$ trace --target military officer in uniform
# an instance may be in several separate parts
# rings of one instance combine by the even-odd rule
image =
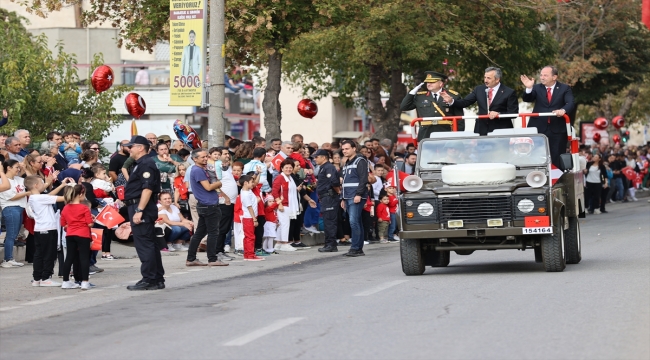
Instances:
[[[320,168],[317,180],[317,186],[316,190],[319,197],[325,232],[325,243],[324,247],[318,249],[319,252],[337,252],[337,226],[338,212],[340,208],[340,180],[336,169],[333,164],[329,162],[329,151],[322,149],[315,151],[314,156],[316,163]]]
[[[464,115],[462,108],[451,108],[446,104],[441,95],[446,92],[455,99],[460,99],[458,92],[449,89],[445,91],[444,86],[447,77],[443,74],[432,71],[427,71],[424,82],[417,86],[406,95],[401,104],[401,110],[406,111],[416,109],[418,117],[460,116]],[[436,125],[431,121],[421,121],[418,136],[418,141],[424,138],[428,138],[432,132],[447,131],[451,131],[452,127],[452,120],[439,120]],[[464,131],[465,125],[464,120],[457,120],[458,131]],[[426,83],[426,90],[419,89]]]
[[[144,136],[134,136],[125,146],[130,148],[130,155],[135,161],[135,166],[130,176],[125,188],[124,202],[128,209],[136,251],[141,262],[141,268],[142,280],[135,284],[127,287],[128,290],[149,290],[164,289],[164,271],[160,251],[156,245],[154,224],[158,216],[158,210],[156,205],[157,197],[161,187],[160,178],[160,173],[155,164],[154,160],[148,155],[151,143]]]

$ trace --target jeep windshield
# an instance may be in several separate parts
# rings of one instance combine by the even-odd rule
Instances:
[[[420,168],[424,170],[434,170],[446,165],[476,163],[508,163],[518,166],[538,166],[547,164],[549,160],[546,139],[543,135],[527,135],[476,137],[468,139],[428,139],[420,143],[418,160]]]

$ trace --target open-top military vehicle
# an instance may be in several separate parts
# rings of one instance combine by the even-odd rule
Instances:
[[[426,266],[443,267],[449,265],[451,252],[461,255],[471,255],[475,250],[534,249],[535,262],[542,262],[546,271],[554,272],[563,271],[566,264],[578,264],[581,259],[579,217],[584,217],[584,177],[578,166],[577,143],[573,137],[573,132],[565,115],[573,154],[562,154],[559,169],[552,166],[547,137],[538,133],[534,127],[496,130],[486,136],[465,132],[437,132],[418,143],[418,156],[415,174],[401,181],[405,191],[400,193],[400,215],[401,259],[403,271],[406,275],[421,275]],[[414,118],[412,126],[421,121],[456,120],[462,117]],[[525,125],[525,116],[556,116],[551,114],[512,114],[499,117],[522,117]]]

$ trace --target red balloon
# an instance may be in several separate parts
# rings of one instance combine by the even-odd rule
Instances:
[[[612,136],[612,140],[615,142],[613,143],[620,143],[621,139],[621,138],[619,134],[615,134]]]
[[[138,119],[145,113],[146,109],[146,104],[143,98],[139,94],[135,93],[129,93],[125,98],[125,106],[129,114]]]
[[[625,121],[623,117],[624,116],[617,115],[619,116],[615,116],[612,120],[612,125],[617,129],[619,129],[625,126]]]
[[[600,118],[595,119],[594,124],[595,127],[600,130],[606,130],[609,125],[609,123],[607,119],[602,117]]]
[[[317,114],[318,110],[317,104],[312,100],[310,99],[302,99],[298,104],[297,108],[300,115],[306,118],[312,118]]]
[[[113,71],[110,67],[105,65],[101,65],[96,68],[93,72],[91,79],[91,83],[94,89],[99,93],[108,90],[113,84],[114,79],[114,75]]]
[[[593,141],[597,143],[600,143],[601,138],[601,134],[599,133],[594,133],[593,137]]]

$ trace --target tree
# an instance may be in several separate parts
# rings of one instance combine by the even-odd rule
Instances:
[[[287,55],[287,72],[291,80],[305,88],[306,94],[318,98],[333,92],[349,106],[355,99],[362,98],[373,120],[378,137],[385,137],[395,140],[399,129],[400,114],[399,105],[406,92],[401,74],[422,74],[424,70],[443,70],[449,65],[448,73],[455,78],[450,85],[465,94],[482,81],[485,67],[498,66],[504,69],[504,82],[511,86],[519,85],[519,75],[537,70],[555,56],[554,41],[537,29],[544,14],[533,8],[524,6],[529,1],[492,1],[480,0],[468,2],[460,0],[443,2],[393,0],[389,1],[369,1],[363,9],[357,13],[354,21],[305,34],[292,43]],[[390,92],[386,106],[382,105],[382,92]],[[410,84],[414,85],[422,81],[420,77]]]
[[[85,139],[100,141],[121,118],[114,114],[113,101],[125,91],[126,87],[115,87],[101,94],[92,91],[80,91],[75,58],[62,51],[62,44],[58,45],[57,53],[53,54],[47,47],[47,38],[43,35],[34,38],[23,25],[24,18],[0,8],[0,15],[3,25],[0,41],[0,61],[3,65],[0,69],[0,108],[7,108],[9,113],[9,123],[2,130],[8,132],[21,128],[28,129],[36,140],[44,140],[46,134],[53,130],[65,130],[78,131]],[[95,56],[94,64],[101,63],[101,56]]]
[[[608,94],[616,94],[634,83],[640,83],[645,75],[650,73],[650,32],[640,21],[641,0],[594,0],[563,2],[558,4],[551,0],[546,4],[554,15],[552,19],[545,23],[545,30],[558,42],[560,50],[557,62],[563,81],[572,85],[577,104],[596,104]]]

